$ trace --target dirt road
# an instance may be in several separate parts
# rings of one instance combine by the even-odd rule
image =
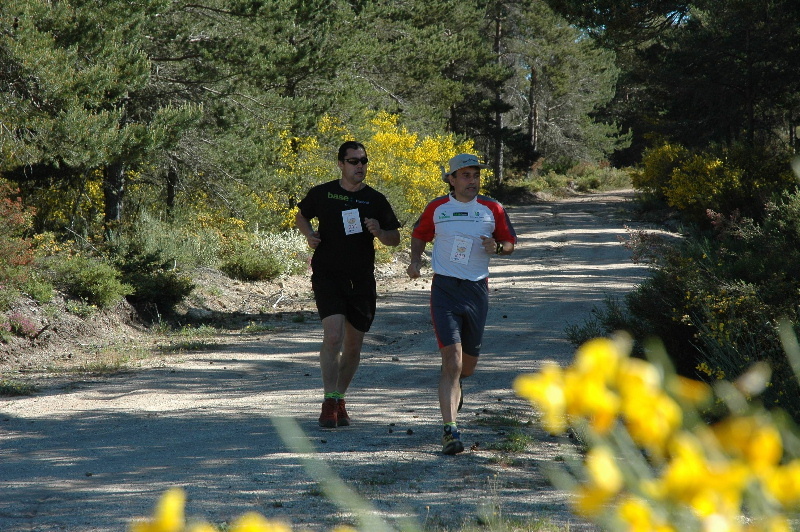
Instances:
[[[378,316],[366,343],[362,364],[347,396],[353,426],[326,431],[317,427],[321,383],[317,360],[322,328],[316,318],[252,335],[233,332],[213,350],[168,356],[154,366],[43,390],[33,396],[0,399],[0,530],[7,532],[38,531],[124,531],[133,518],[150,515],[157,498],[169,487],[182,486],[188,494],[187,516],[219,525],[250,511],[290,521],[296,530],[325,531],[340,523],[358,523],[352,515],[331,503],[293,448],[284,443],[270,418],[295,418],[325,465],[374,506],[387,524],[396,527],[406,518],[427,529],[458,530],[481,515],[570,524],[570,530],[595,530],[569,514],[566,494],[551,488],[542,469],[573,449],[568,441],[550,437],[526,421],[536,418],[529,406],[510,391],[515,376],[538,369],[545,358],[568,364],[573,350],[564,337],[564,325],[581,323],[607,294],[623,294],[643,279],[646,269],[633,265],[617,237],[625,235],[627,191],[594,195],[508,208],[519,235],[518,249],[512,256],[492,259],[491,306],[483,351],[476,375],[464,381],[465,400],[459,423],[468,450],[452,458],[440,455],[440,420],[436,396],[439,362],[427,308],[430,270],[416,283],[399,278],[381,283]],[[513,434],[532,438],[523,451],[505,451]]]

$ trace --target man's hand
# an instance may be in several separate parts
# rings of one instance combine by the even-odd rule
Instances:
[[[374,236],[380,239],[382,230],[381,229],[379,221],[375,219],[371,218],[364,218],[364,223],[368,231]]]
[[[310,248],[314,249],[318,246],[321,241],[318,231],[314,231],[305,236],[307,243]]]
[[[407,272],[410,278],[413,279],[419,278],[421,275],[420,271],[421,267],[421,260],[412,260],[407,268]]]
[[[486,253],[492,255],[496,254],[496,248],[497,244],[494,238],[492,237],[481,236],[482,244],[483,248],[485,249]]]

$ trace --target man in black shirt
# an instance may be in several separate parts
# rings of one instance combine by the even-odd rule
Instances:
[[[367,171],[368,160],[365,147],[360,143],[348,140],[338,149],[338,165],[342,178],[313,187],[298,205],[299,210],[295,218],[296,224],[314,252],[312,259],[312,286],[319,315],[323,325],[323,339],[320,356],[324,395],[319,423],[321,427],[331,428],[350,425],[350,419],[345,408],[344,395],[358,367],[363,340],[373,321],[376,305],[376,284],[374,276],[375,253],[373,239],[377,238],[383,245],[394,246],[400,243],[399,222],[385,196],[364,183]],[[316,217],[319,226],[314,230],[311,222]]]

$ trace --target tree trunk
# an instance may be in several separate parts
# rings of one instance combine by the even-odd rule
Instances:
[[[527,131],[531,153],[529,157],[532,161],[538,152],[538,136],[539,131],[538,122],[538,106],[536,100],[536,91],[538,80],[536,69],[532,67],[530,76],[529,93],[528,97],[529,101],[529,105]]]
[[[502,185],[503,181],[504,164],[503,155],[504,150],[503,133],[502,93],[502,85],[495,90],[495,132],[493,146],[493,165],[494,177],[496,185]],[[499,15],[496,20],[494,46],[494,51],[496,56],[496,60],[499,66],[502,60],[501,51],[502,25]]]
[[[124,164],[120,162],[115,162],[105,167],[104,174],[104,185],[103,183],[105,215],[104,213],[105,238],[109,241],[114,240],[116,231],[122,218],[123,210],[123,201],[125,189],[124,174]]]
[[[166,178],[167,184],[167,196],[166,200],[167,214],[168,218],[172,219],[174,213],[175,201],[177,191],[178,179],[178,173],[174,166],[170,165],[168,169]]]

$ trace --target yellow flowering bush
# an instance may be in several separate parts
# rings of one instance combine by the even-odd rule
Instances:
[[[683,164],[689,157],[689,152],[684,146],[666,143],[659,146],[645,150],[642,159],[642,164],[640,169],[632,173],[631,178],[634,188],[660,196],[665,197],[669,189],[673,170]]]
[[[349,127],[334,117],[326,115],[318,121],[316,134],[306,137],[294,137],[285,132],[278,132],[281,139],[280,166],[275,169],[276,186],[266,191],[259,192],[257,202],[260,207],[278,215],[281,230],[293,227],[296,204],[311,186],[336,178],[335,151],[343,141],[358,140],[366,145],[370,160],[368,183],[388,196],[399,219],[406,224],[415,220],[429,200],[448,191],[441,179],[441,166],[457,153],[471,151],[473,147],[471,142],[457,142],[453,135],[422,136],[410,131],[401,124],[399,116],[382,111],[368,114],[364,125]]]
[[[428,201],[447,192],[447,185],[442,182],[442,169],[450,158],[459,153],[473,151],[472,142],[457,142],[452,134],[421,137],[416,133],[408,131],[399,121],[399,116],[384,112],[376,112],[369,120],[364,136],[371,158],[369,178],[378,189],[384,191],[393,203],[397,215],[403,222],[414,221],[424,208]]]
[[[580,345],[571,364],[563,369],[551,362],[536,373],[519,376],[514,383],[515,393],[529,400],[541,413],[544,429],[559,435],[569,428],[581,435],[589,448],[575,476],[562,472],[552,478],[556,483],[573,490],[575,513],[594,520],[610,530],[641,531],[790,531],[787,513],[797,510],[800,503],[800,461],[788,454],[783,444],[790,431],[780,428],[779,416],[745,401],[746,390],[760,387],[722,381],[713,388],[704,383],[680,377],[659,364],[630,357],[631,338],[621,334],[612,338],[597,338]],[[715,396],[730,408],[726,418],[707,424],[698,412],[712,403]]]
[[[742,170],[727,163],[722,159],[711,154],[699,154],[692,157],[679,167],[673,169],[666,194],[667,202],[672,206],[682,210],[704,214],[708,208],[719,209],[721,200],[727,197],[740,188],[742,179]]]

